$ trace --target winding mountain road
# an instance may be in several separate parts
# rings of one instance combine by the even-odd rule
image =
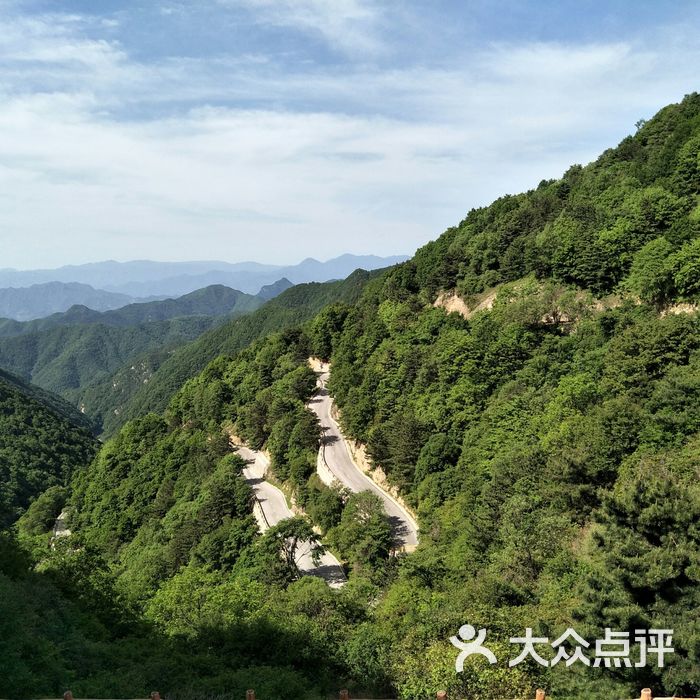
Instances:
[[[253,490],[260,508],[255,513],[261,532],[277,524],[281,521],[296,516],[289,507],[285,496],[282,491],[265,479],[269,463],[266,457],[262,453],[240,445],[236,447],[238,453],[247,463],[243,470],[244,478]],[[300,571],[305,575],[317,576],[324,579],[330,587],[338,588],[345,584],[347,580],[340,563],[331,553],[327,552],[322,556],[319,565],[314,564],[310,551],[310,545],[300,545],[297,563]]]
[[[309,406],[319,418],[323,433],[322,444],[323,458],[328,468],[340,483],[354,492],[371,491],[381,498],[393,530],[396,547],[411,551],[418,545],[418,526],[415,520],[400,503],[376,484],[373,480],[362,471],[352,458],[338,424],[332,417],[331,412],[333,402],[326,385],[330,375],[330,365],[321,363],[320,371],[316,370],[318,387],[318,392],[311,401]]]

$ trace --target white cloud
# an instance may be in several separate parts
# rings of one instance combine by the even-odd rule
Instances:
[[[250,8],[258,16],[258,21],[282,27],[289,27],[321,37],[331,47],[354,54],[369,53],[377,53],[383,48],[379,32],[379,24],[383,14],[380,3],[370,0],[241,0],[241,4]],[[231,0],[219,0],[224,4],[232,4]]]
[[[79,37],[76,31],[83,23],[83,18],[78,15],[43,15],[35,17],[4,17],[0,30],[0,61],[35,62],[60,66],[66,64],[103,65],[107,61],[123,59],[124,57],[116,46],[103,40],[93,40]]]
[[[407,253],[458,220],[472,207],[562,173],[572,162],[587,161],[631,131],[635,121],[693,89],[700,57],[696,38],[662,34],[654,49],[627,42],[573,46],[545,43],[492,46],[464,55],[443,68],[411,67],[383,71],[362,67],[324,68],[294,74],[258,57],[174,58],[146,64],[134,60],[120,44],[92,38],[89,18],[56,16],[2,22],[0,57],[0,236],[4,264],[31,267],[106,258],[250,258],[280,262],[314,255],[322,258],[345,252]],[[309,11],[321,3],[287,1],[282,8]],[[342,6],[349,17],[362,4],[349,1]],[[357,23],[373,23],[372,17],[357,16]],[[326,21],[324,37],[336,32]],[[295,21],[311,25],[302,12]]]

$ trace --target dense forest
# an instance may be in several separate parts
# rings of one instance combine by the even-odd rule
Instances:
[[[171,357],[180,369],[161,381],[150,415],[134,415],[87,466],[76,470],[66,493],[74,535],[51,550],[39,516],[59,498],[55,491],[41,495],[2,541],[8,554],[1,559],[6,653],[0,657],[9,696],[56,694],[68,686],[83,696],[139,696],[157,686],[179,697],[236,696],[253,686],[263,698],[320,698],[342,685],[368,697],[428,698],[442,687],[458,698],[531,697],[539,686],[555,697],[634,697],[642,685],[675,694],[694,693],[700,683],[699,593],[700,443],[700,95],[668,107],[590,165],[573,167],[560,179],[475,211],[406,263],[352,283],[353,295],[324,297],[275,315],[264,336],[245,317],[202,337],[199,348]],[[569,626],[590,640],[612,630],[674,628],[674,651],[664,667],[600,668],[560,664],[546,669],[531,660],[512,668],[471,659],[458,676],[450,638],[466,622],[489,630],[488,646],[507,658],[510,638],[532,627],[536,636],[555,638]],[[307,405],[316,384],[309,356],[331,361],[331,386],[346,434],[366,445],[368,454],[418,514],[422,540],[414,554],[391,556],[387,519],[374,499],[323,486],[314,471],[321,429]],[[252,500],[229,436],[235,435],[270,454],[272,476],[307,514],[259,535],[252,514]],[[337,592],[315,577],[301,577],[282,555],[290,539],[310,537],[313,523],[319,540],[340,558],[350,577]]]
[[[67,487],[74,472],[85,468],[97,451],[97,443],[90,431],[90,424],[66,403],[24,383],[20,379],[0,370],[0,525],[6,526],[16,521],[42,492],[51,487]]]
[[[104,377],[122,366],[128,361],[148,350],[158,348],[173,348],[196,338],[213,325],[213,317],[194,316],[142,324],[123,328],[96,323],[57,327],[49,330],[29,333],[0,339],[0,366],[48,390],[68,398],[70,392]]]

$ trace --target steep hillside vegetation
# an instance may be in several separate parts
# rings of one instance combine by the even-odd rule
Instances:
[[[16,389],[30,398],[45,405],[57,414],[76,426],[91,432],[95,430],[95,425],[89,418],[60,397],[35,385],[30,384],[13,374],[0,370],[0,379],[5,383]]]
[[[94,584],[141,618],[144,632],[151,626],[160,639],[143,663],[124,677],[85,677],[78,685],[87,694],[100,693],[105,686],[121,696],[147,686],[145,680],[189,694],[189,689],[234,697],[252,684],[271,698],[321,697],[348,675],[346,657],[361,653],[360,647],[349,652],[342,647],[369,618],[366,600],[378,591],[374,578],[381,580],[392,567],[388,562],[389,523],[372,500],[346,496],[325,487],[313,477],[320,434],[314,415],[304,406],[314,391],[315,376],[305,361],[312,350],[310,335],[293,329],[258,342],[232,359],[220,358],[176,394],[164,417],[152,415],[130,422],[106,445],[93,463],[74,478],[70,504],[73,547],[78,544],[82,566],[95,568],[85,585],[100,614],[116,615],[114,603],[95,599]],[[282,556],[292,540],[309,538],[310,528],[303,520],[286,522],[259,535],[252,513],[252,491],[239,475],[244,463],[231,449],[230,434],[236,432],[255,447],[268,446],[276,478],[286,481],[333,541],[342,531],[351,544],[341,546],[349,564],[363,575],[338,594],[319,579],[300,579],[298,570]],[[158,657],[169,644],[179,650],[195,644],[199,650],[197,659],[180,659],[177,671]],[[46,568],[53,572],[76,553],[52,554]],[[137,640],[124,641],[123,651],[136,650]],[[170,677],[147,674],[167,668]]]
[[[244,348],[252,342],[266,335],[303,322],[311,318],[326,305],[336,302],[353,303],[359,298],[366,284],[380,275],[381,271],[368,272],[358,269],[346,279],[336,282],[300,284],[287,290],[252,314],[221,325],[204,334],[194,342],[175,351],[140,388],[138,392],[119,408],[119,415],[104,416],[105,432],[110,434],[127,420],[143,415],[151,411],[160,412],[164,410],[174,393],[190,378],[196,375],[213,359],[220,355],[232,355]],[[94,396],[98,402],[97,392],[91,393],[86,396],[85,402],[89,407],[88,398]],[[104,389],[99,393],[104,396]]]
[[[549,277],[605,295],[620,285],[649,303],[662,304],[671,297],[695,297],[700,290],[694,277],[700,214],[697,197],[698,185],[698,95],[691,95],[680,104],[667,107],[616,148],[606,151],[597,161],[584,168],[578,165],[571,167],[561,180],[541,182],[535,191],[499,199],[488,207],[472,211],[458,226],[418,252],[412,261],[401,268],[407,291],[421,291],[424,298],[432,300],[439,289],[454,288],[466,296],[503,282],[516,280],[532,272],[542,278]]]
[[[385,274],[381,286],[371,289],[334,332],[332,384],[347,432],[367,444],[368,452],[418,510],[424,538],[419,552],[408,560],[378,611],[388,625],[379,639],[401,639],[394,680],[407,698],[428,690],[423,679],[441,671],[457,691],[459,683],[437,659],[450,657],[447,637],[460,619],[489,628],[498,644],[528,625],[546,637],[571,624],[595,639],[606,626],[634,634],[634,628],[675,628],[675,655],[664,669],[621,670],[606,676],[556,667],[546,674],[534,664],[527,670],[555,692],[577,696],[619,682],[616,695],[632,695],[634,686],[651,685],[672,692],[690,691],[698,684],[697,629],[686,615],[698,602],[697,533],[689,524],[700,517],[697,447],[700,436],[700,328],[695,305],[700,294],[700,95],[668,108],[590,166],[571,168],[563,179],[470,213],[459,226],[420,251],[412,261]],[[441,290],[456,290],[467,299],[489,287],[521,279],[498,289],[492,307],[467,319],[431,306]],[[506,695],[506,687],[484,672],[475,683],[493,695]],[[398,618],[391,611],[401,598],[411,612]],[[619,299],[599,299],[614,292]]]
[[[172,348],[197,337],[212,326],[214,318],[197,316],[187,318],[162,321],[124,328],[95,324],[59,327],[49,330],[0,339],[0,366],[13,373],[44,388],[69,398],[71,390],[75,390],[111,373],[131,359],[147,350],[155,348]]]
[[[37,496],[51,486],[67,486],[73,473],[87,464],[96,452],[96,442],[87,429],[84,418],[57,397],[49,397],[45,392],[26,385],[16,377],[0,371],[0,525],[4,526],[15,521]]]

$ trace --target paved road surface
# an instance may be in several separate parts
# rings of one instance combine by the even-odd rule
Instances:
[[[393,529],[396,545],[411,550],[418,544],[418,525],[405,509],[380,487],[356,465],[344,441],[338,425],[331,415],[332,400],[326,387],[329,376],[329,368],[325,364],[323,372],[317,372],[319,390],[309,405],[319,418],[324,435],[322,447],[326,463],[338,481],[354,492],[370,490],[381,498]]]
[[[265,480],[268,463],[267,458],[261,453],[240,445],[237,449],[238,453],[248,464],[243,470],[244,478],[252,487],[264,515],[264,521],[257,520],[262,531],[277,524],[281,521],[294,516],[281,490]],[[297,563],[302,573],[321,577],[332,587],[336,588],[342,586],[347,580],[340,564],[336,558],[328,552],[322,556],[318,567],[314,564],[310,554],[309,546],[300,545]]]
[[[244,479],[251,485],[264,514],[265,521],[260,523],[262,531],[286,519],[294,516],[289,508],[283,492],[265,479],[268,461],[264,455],[245,446],[241,446],[236,449],[238,453],[248,464],[243,470]]]

